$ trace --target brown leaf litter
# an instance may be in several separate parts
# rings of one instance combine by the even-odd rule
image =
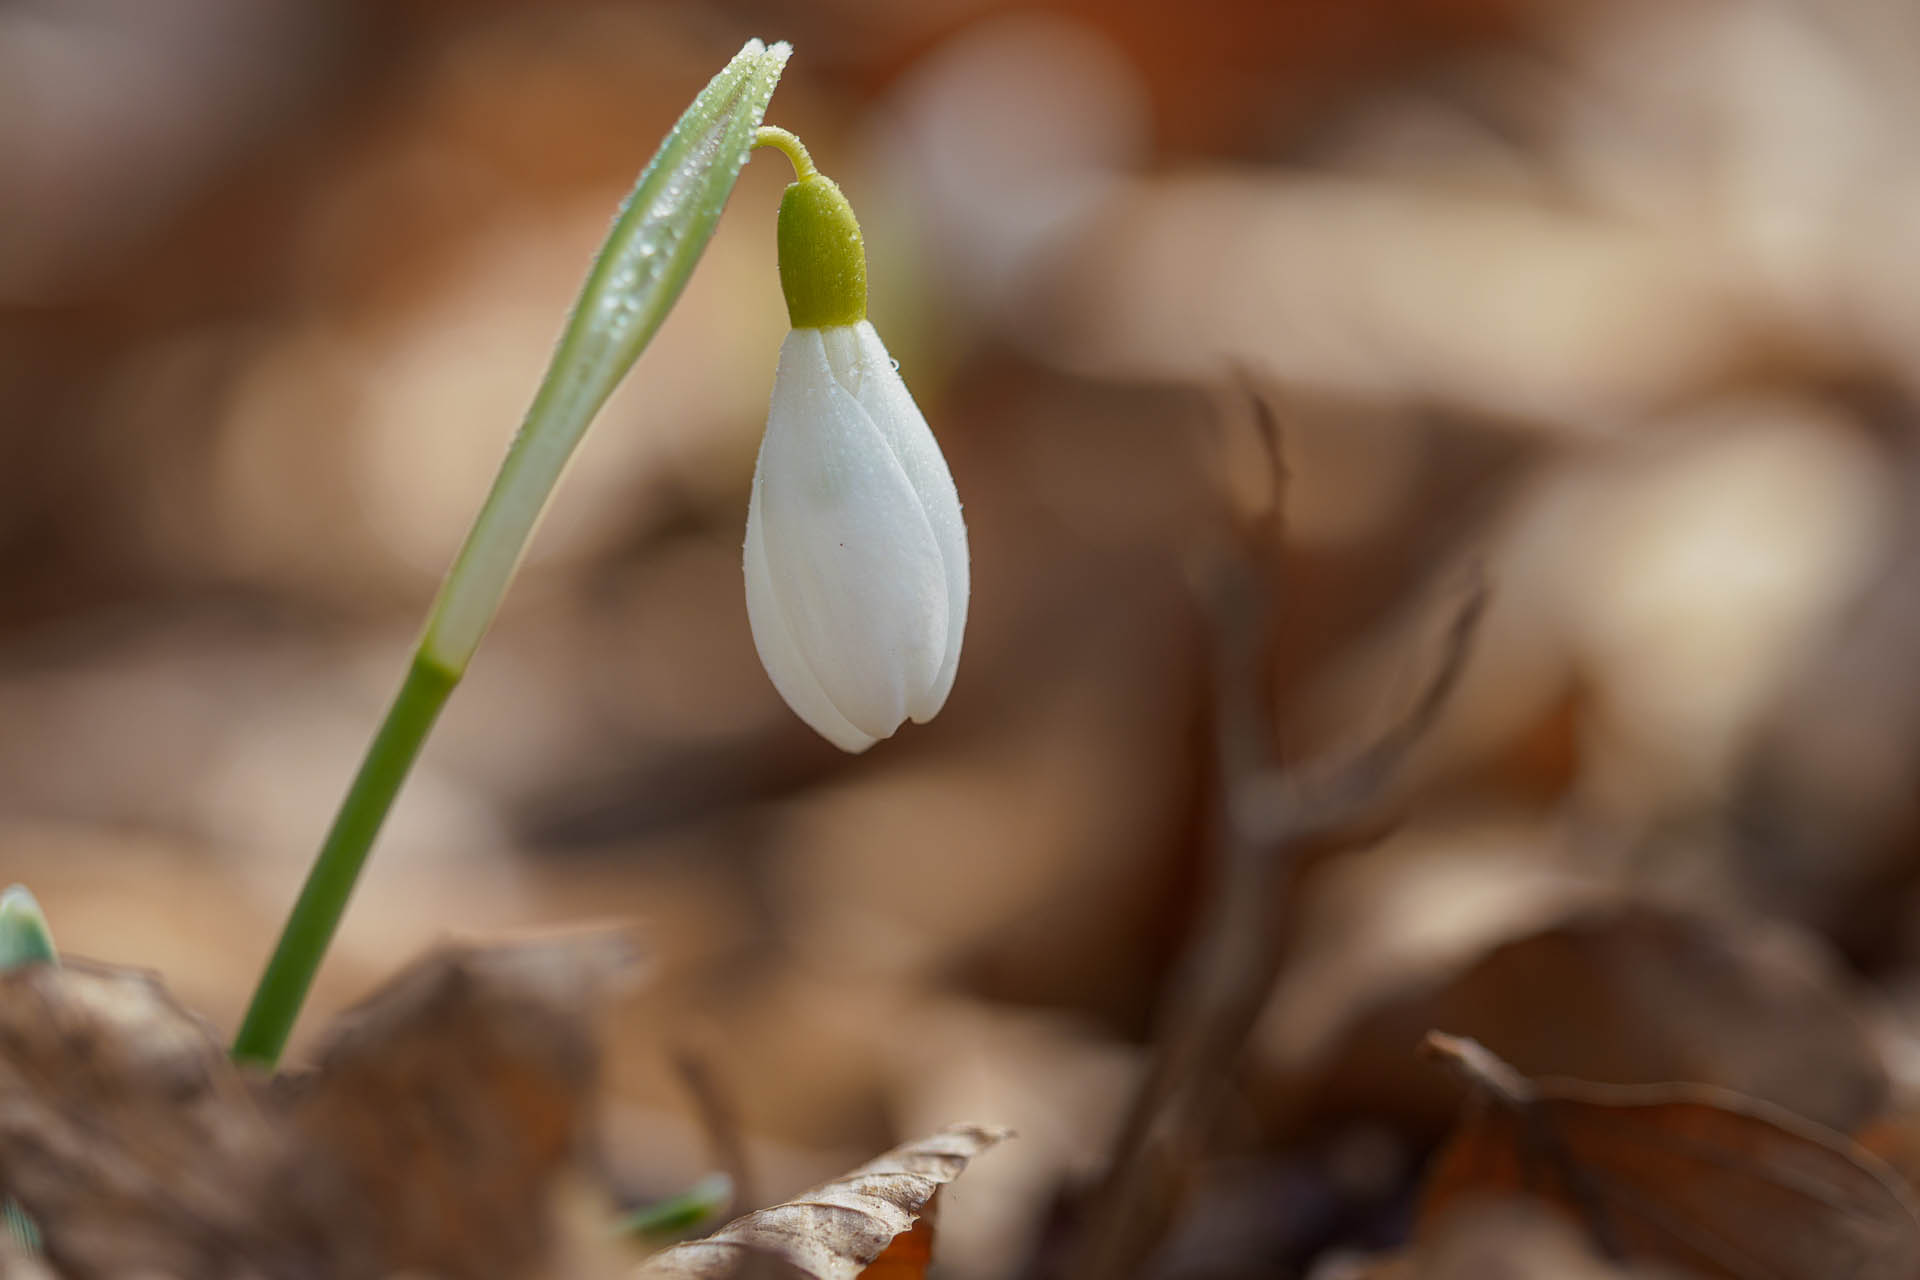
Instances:
[[[919,1230],[940,1188],[959,1176],[975,1156],[1010,1136],[1005,1130],[957,1125],[925,1139],[900,1146],[849,1173],[782,1204],[743,1216],[703,1240],[677,1245],[654,1256],[638,1272],[635,1280],[694,1280],[730,1276],[756,1259],[772,1259],[782,1274],[796,1274],[816,1280],[854,1280],[864,1274],[884,1275],[890,1280],[921,1276],[930,1253],[930,1230]]]
[[[598,996],[631,962],[624,937],[600,933],[491,947],[449,946],[424,958],[342,1020],[308,1076],[270,1081],[232,1064],[206,1023],[179,1006],[151,974],[76,961],[0,972],[0,1184],[37,1222],[48,1262],[63,1276],[374,1276],[412,1267],[447,1277],[507,1277],[528,1272],[546,1248],[547,1197],[586,1139],[599,1058],[590,1018]]]
[[[601,1051],[593,1014],[633,966],[625,935],[601,930],[490,946],[448,945],[422,958],[333,1026],[311,1070],[270,1079],[232,1063],[208,1024],[176,1003],[153,974],[80,961],[0,971],[0,1189],[34,1221],[44,1254],[28,1257],[0,1241],[0,1273],[69,1277],[383,1277],[405,1272],[456,1280],[498,1280],[535,1274],[568,1251],[566,1210],[580,1200],[576,1172],[591,1153]],[[918,1280],[931,1260],[933,1197],[1006,1131],[962,1125],[903,1146],[788,1203],[745,1215],[704,1240],[673,1247],[645,1263],[639,1276],[713,1276],[771,1268],[826,1280]],[[583,1231],[606,1244],[613,1219],[588,1213]]]
[[[1740,1280],[1906,1280],[1920,1271],[1920,1206],[1890,1166],[1846,1137],[1770,1104],[1717,1089],[1689,1085],[1611,1086],[1564,1080],[1532,1081],[1473,1041],[1433,1032],[1427,1048],[1466,1078],[1475,1090],[1459,1128],[1428,1175],[1416,1238],[1427,1237],[1460,1206],[1519,1194],[1562,1211],[1583,1227],[1596,1251],[1615,1261],[1651,1262],[1687,1268],[1691,1273]]]

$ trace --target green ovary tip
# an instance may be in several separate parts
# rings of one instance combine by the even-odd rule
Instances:
[[[860,226],[844,194],[833,180],[817,172],[804,145],[789,132],[764,126],[756,136],[756,146],[773,146],[785,153],[794,166],[797,180],[787,188],[779,208],[777,239],[780,280],[793,328],[821,328],[854,325],[866,318],[867,291],[866,258]]]

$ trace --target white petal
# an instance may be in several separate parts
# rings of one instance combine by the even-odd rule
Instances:
[[[864,320],[853,327],[823,330],[828,359],[842,385],[851,390],[887,441],[918,497],[941,554],[947,595],[947,620],[941,661],[930,683],[909,691],[908,711],[916,722],[928,721],[941,709],[952,687],[962,644],[970,594],[969,549],[957,491],[941,449],[872,324]]]
[[[744,567],[750,627],[761,662],[787,705],[809,726],[842,750],[857,754],[872,746],[878,739],[852,726],[832,705],[797,646],[774,595],[765,549],[761,507],[761,483],[758,463],[749,508],[744,555]]]
[[[922,505],[905,471],[867,411],[832,377],[820,329],[792,330],[782,349],[760,461],[762,538],[772,593],[796,647],[834,709],[856,728],[876,738],[889,736],[907,716],[910,700],[932,684],[945,657],[948,595],[943,559]]]

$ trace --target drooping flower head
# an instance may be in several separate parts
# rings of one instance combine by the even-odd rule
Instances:
[[[859,226],[839,186],[816,171],[791,135],[779,135],[799,174],[781,202],[778,237],[781,280],[793,328],[782,346],[750,500],[744,554],[747,603],[755,644],[765,669],[789,706],[816,731],[848,752],[863,751],[910,719],[923,723],[941,710],[955,678],[970,592],[968,546],[957,493],[939,446],[866,314],[866,266]]]

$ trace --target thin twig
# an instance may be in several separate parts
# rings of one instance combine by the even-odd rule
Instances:
[[[1369,745],[1347,757],[1321,763],[1310,762],[1296,769],[1273,768],[1246,778],[1235,790],[1235,819],[1248,843],[1277,852],[1313,836],[1331,834],[1369,817],[1400,776],[1411,753],[1433,727],[1459,681],[1490,594],[1483,572],[1475,566],[1451,617],[1436,668],[1412,706]]]
[[[1276,479],[1272,508],[1239,522],[1238,546],[1215,551],[1195,581],[1214,636],[1212,671],[1219,791],[1214,800],[1220,845],[1216,880],[1175,981],[1175,997],[1148,1076],[1136,1094],[1103,1185],[1091,1204],[1073,1274],[1077,1280],[1114,1280],[1134,1273],[1161,1237],[1178,1196],[1176,1184],[1210,1134],[1229,1079],[1277,972],[1280,952],[1274,924],[1296,850],[1313,841],[1348,830],[1375,813],[1394,788],[1411,752],[1436,721],[1459,677],[1487,596],[1478,577],[1456,607],[1438,666],[1407,713],[1358,753],[1287,769],[1276,763],[1271,689],[1272,562],[1277,550],[1282,488]],[[1256,399],[1256,418],[1279,477],[1279,434],[1263,401]]]

